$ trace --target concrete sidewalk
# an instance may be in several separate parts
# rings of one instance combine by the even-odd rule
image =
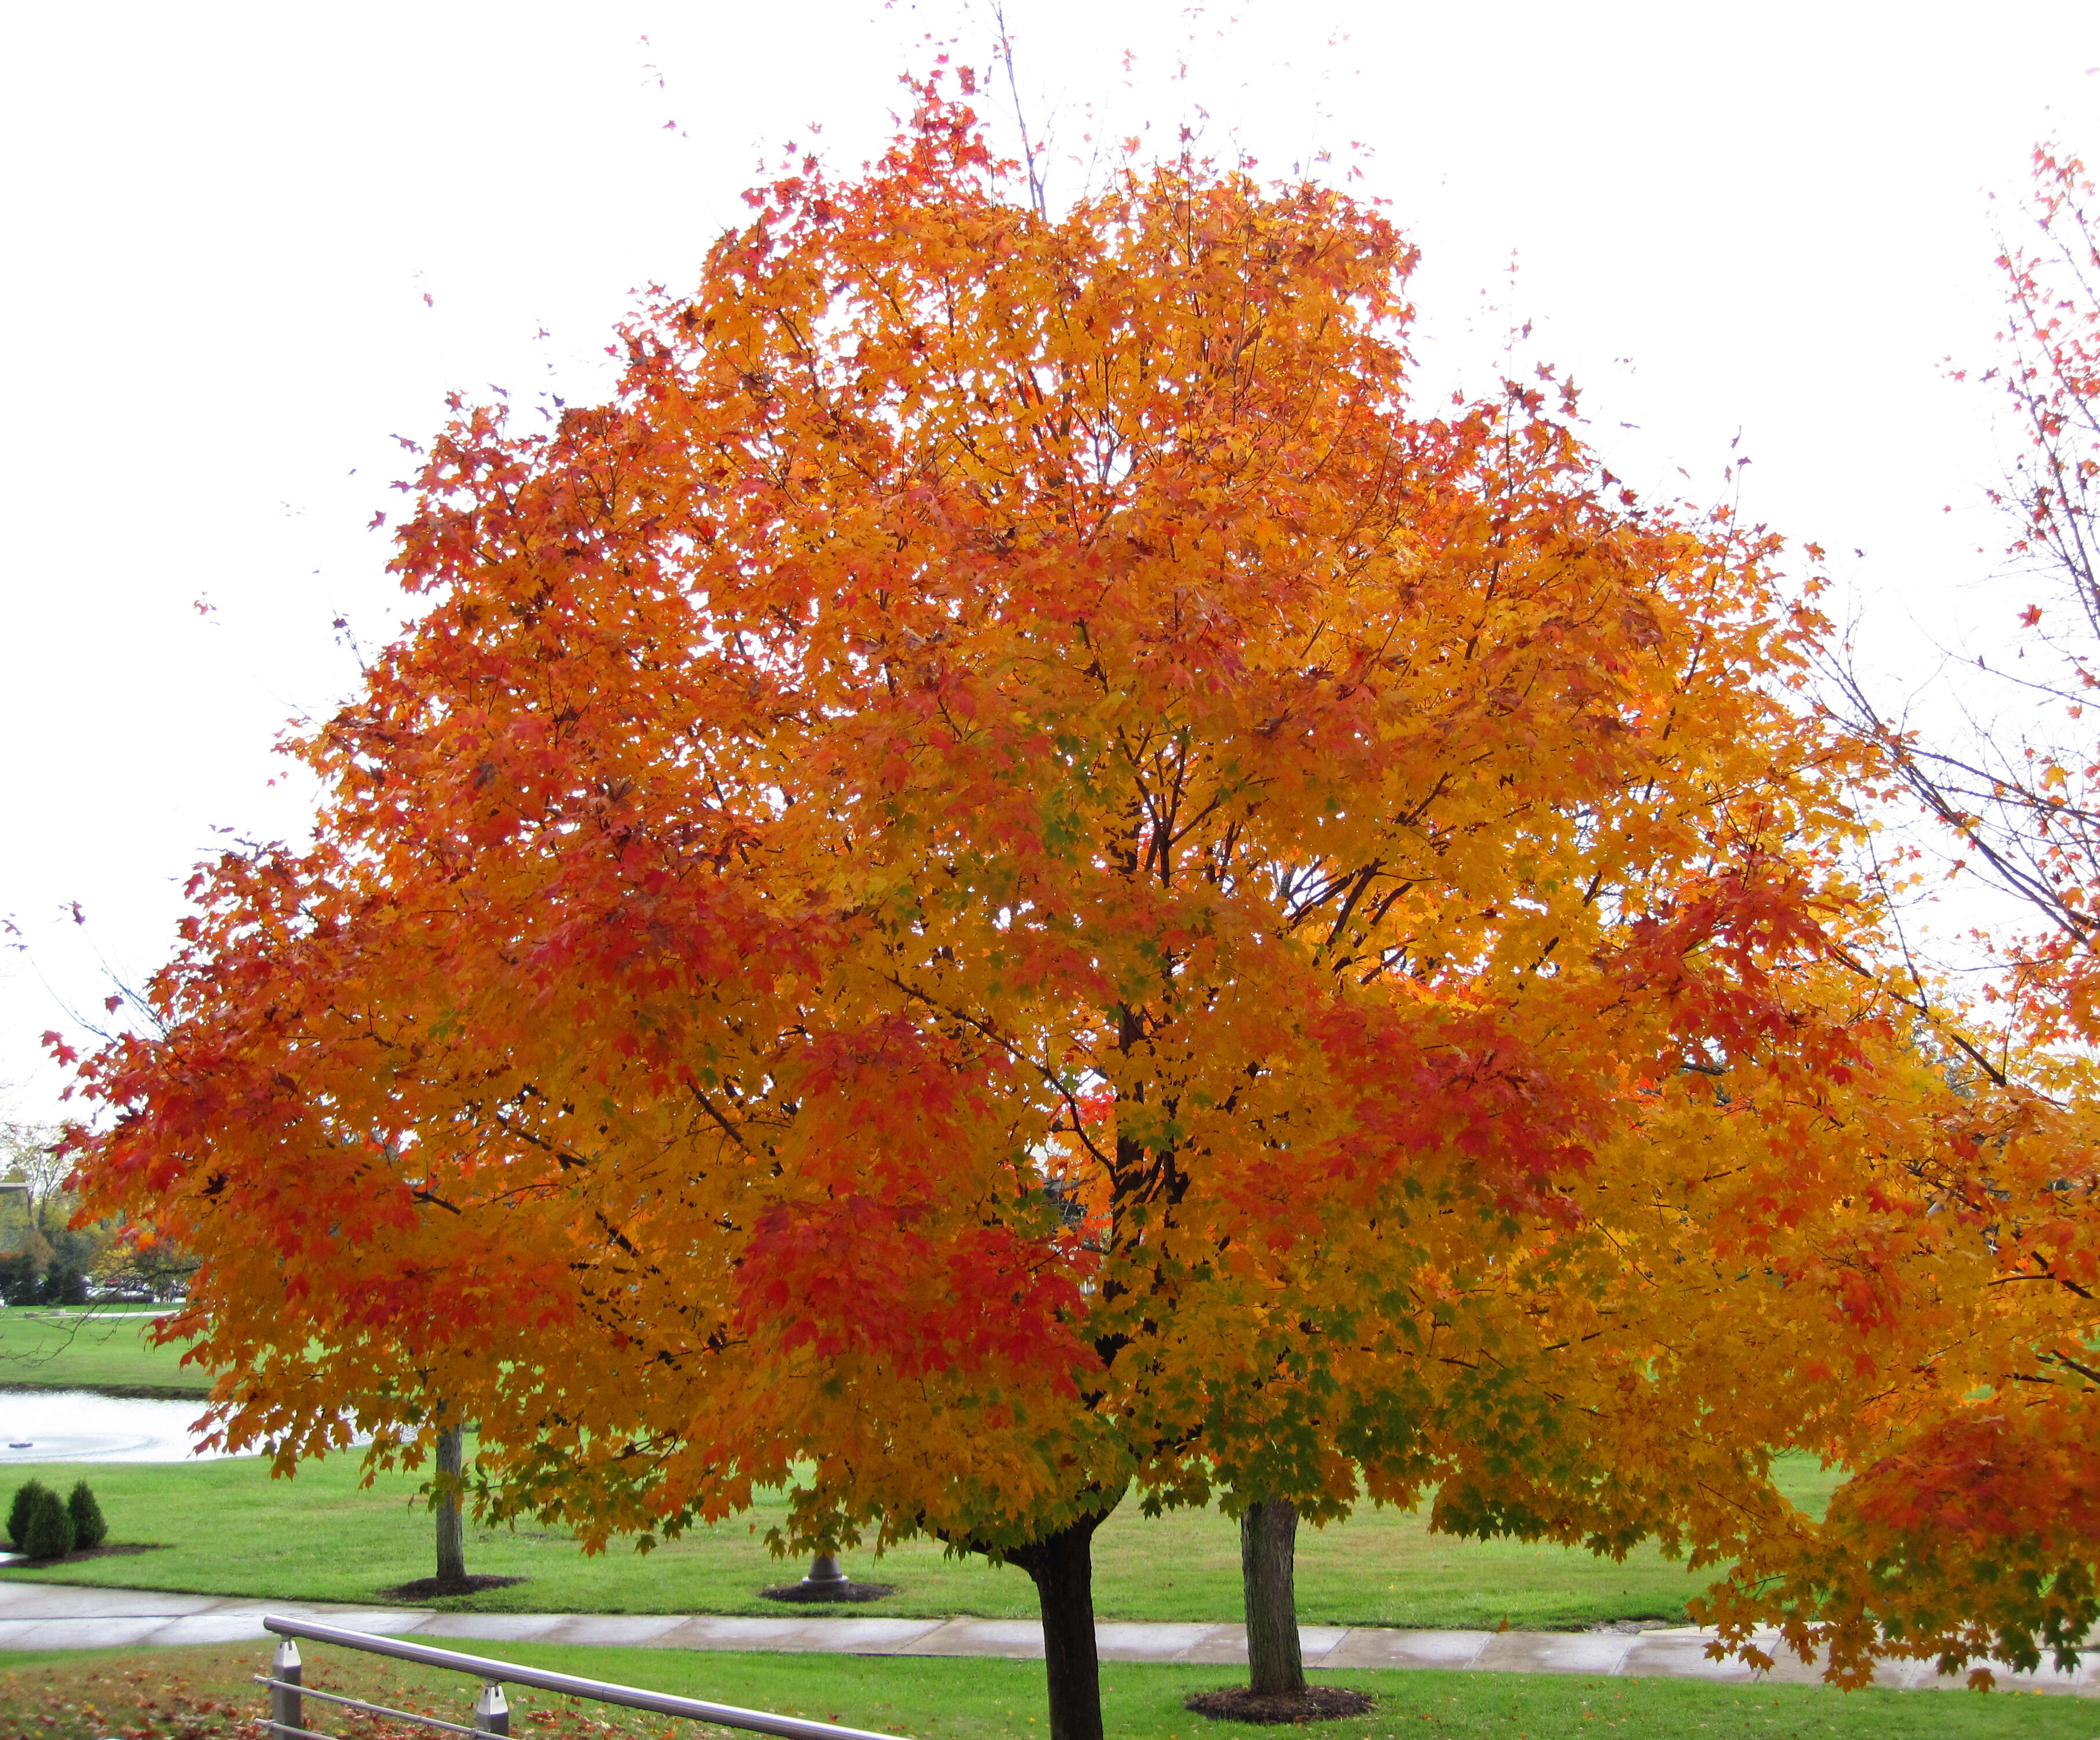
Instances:
[[[1040,1658],[1041,1637],[1035,1621],[810,1616],[480,1614],[0,1582],[0,1649],[145,1647],[263,1641],[264,1612],[391,1636],[493,1644],[518,1641],[894,1655]],[[1429,1668],[1639,1677],[1683,1676],[1745,1684],[1759,1677],[1740,1663],[1705,1657],[1705,1633],[1688,1627],[1628,1632],[1503,1632],[1304,1627],[1300,1634],[1308,1669]],[[1238,1624],[1102,1622],[1096,1633],[1103,1660],[1239,1665],[1246,1661],[1245,1628]],[[2001,1686],[2100,1698],[2100,1654],[2088,1652],[2076,1673],[2000,1674]],[[1881,1683],[1908,1689],[1960,1688],[1961,1677],[1939,1678],[1927,1663],[1891,1663]],[[1776,1683],[1814,1684],[1818,1672],[1786,1657],[1767,1679]]]

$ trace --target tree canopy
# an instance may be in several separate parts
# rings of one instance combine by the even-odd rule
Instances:
[[[1646,1537],[1740,1571],[1721,1610],[1736,1628],[1785,1615],[1855,1678],[1873,1654],[2028,1649],[2090,1623],[2089,1519],[2023,1535],[2010,1510],[2048,1486],[1976,1473],[1989,1392],[2093,1327],[2077,1287],[1995,1286],[2029,1255],[2093,1283],[2085,1150],[2067,1156],[2058,1107],[1963,1080],[1877,978],[1878,912],[1847,873],[1856,750],[1798,699],[1820,619],[1781,592],[1763,537],[1634,497],[1589,454],[1551,377],[1443,409],[1410,399],[1405,240],[1374,206],[1191,160],[1124,169],[1062,214],[1039,211],[986,147],[963,89],[925,82],[889,153],[844,181],[807,158],[760,190],[690,294],[656,295],[620,333],[619,391],[537,432],[464,402],[426,456],[395,563],[420,613],[342,712],[298,745],[329,788],[311,849],[230,855],[198,873],[180,950],[149,992],[164,1032],[119,1040],[79,1067],[107,1124],[77,1137],[90,1208],[125,1213],[203,1256],[176,1333],[218,1369],[225,1433],[293,1463],[370,1429],[375,1459],[426,1454],[445,1417],[477,1422],[483,1508],[566,1518],[593,1543],[727,1514],[761,1482],[793,1487],[792,1548],[925,1533],[1022,1565],[1042,1590],[1056,1735],[1097,1735],[1087,1539],[1133,1484],[1148,1504],[1286,1499],[1313,1518],[1434,1492],[1437,1525],[1624,1549]],[[1768,1476],[1787,1448],[1860,1470],[1825,1528],[1791,1509]],[[1930,1538],[1942,1550],[1890,1573],[1883,1548]],[[1954,1492],[1978,1550],[1946,1544]]]
[[[2100,683],[2100,214],[2091,210],[2093,187],[2083,160],[2061,145],[2037,146],[2016,231],[2000,241],[2006,310],[1991,366],[1974,372],[1981,382],[2001,390],[2013,447],[2005,476],[1987,496],[2012,532],[2001,581],[2018,586],[2010,657],[1977,656],[1977,672],[1961,671],[1969,691],[1993,692],[2003,704],[1965,735],[1912,729],[1847,665],[1833,669],[1835,706],[1851,726],[1875,740],[1917,804],[1958,840],[1964,866],[2014,898],[2025,921],[2041,921],[2038,935],[2008,931],[1997,943],[1999,959],[2014,965],[2008,1000],[2050,1038],[2089,1046],[2096,1036],[2093,968],[2100,928],[2094,894],[2100,881],[2100,771],[2085,713]]]
[[[1891,781],[1952,837],[1956,866],[2013,898],[1977,938],[1998,970],[1979,1005],[1968,1007],[1908,957],[1890,980],[1960,1051],[1971,1089],[2023,1133],[2017,1142],[1979,1118],[1978,1150],[2019,1176],[1979,1180],[2002,1208],[1990,1223],[1991,1284],[2022,1337],[2004,1374],[1891,1458],[1872,1498],[1846,1497],[1839,1509],[1855,1536],[1851,1563],[1815,1572],[1846,1601],[1888,1601],[1886,1624],[1930,1634],[1955,1610],[1943,1588],[1973,1578],[2001,1592],[2021,1583],[2076,1615],[2092,1601],[2095,1490],[2100,1490],[2100,1362],[2094,1360],[2093,1161],[2096,894],[2100,889],[2099,768],[2087,714],[2100,673],[2100,579],[2095,573],[2095,525],[2100,523],[2100,227],[2086,165],[2062,144],[2043,144],[2032,152],[2030,186],[1997,256],[2006,302],[1994,360],[1976,377],[2003,393],[2013,444],[2005,478],[1987,493],[2011,531],[1995,590],[2010,582],[2019,601],[2007,656],[1981,656],[1957,667],[1970,731],[1921,731],[1888,708],[1849,664],[1830,663],[1832,712],[1874,747]]]

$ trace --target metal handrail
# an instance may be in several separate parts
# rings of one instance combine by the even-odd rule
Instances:
[[[676,1696],[436,1648],[421,1644],[266,1614],[261,1621],[267,1630],[280,1636],[332,1645],[426,1666],[473,1675],[488,1683],[518,1685],[665,1716],[684,1718],[777,1737],[777,1740],[898,1740],[898,1736]]]
[[[252,1682],[273,1689],[296,1693],[304,1698],[314,1698],[367,1714],[390,1718],[422,1726],[470,1736],[488,1731],[415,1712],[402,1711],[304,1685],[302,1681],[281,1680],[267,1676],[251,1675]],[[294,1732],[281,1724],[269,1722],[262,1725],[276,1729],[279,1732]]]

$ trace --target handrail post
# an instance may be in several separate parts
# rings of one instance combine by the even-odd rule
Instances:
[[[483,1685],[474,1708],[474,1727],[476,1732],[502,1736],[509,1736],[509,1708],[503,1689],[500,1683],[491,1681]]]
[[[281,1638],[278,1642],[272,1665],[271,1678],[287,1684],[271,1687],[271,1720],[280,1729],[303,1729],[302,1698],[297,1688],[302,1682],[302,1662],[296,1643],[289,1638]]]

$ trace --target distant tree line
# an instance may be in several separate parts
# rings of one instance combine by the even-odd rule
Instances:
[[[80,1199],[67,1186],[72,1163],[56,1152],[57,1130],[26,1123],[0,1122],[0,1183],[11,1187],[0,1195],[0,1305],[77,1305],[96,1297],[123,1296],[162,1301],[181,1295],[196,1260],[167,1245],[142,1250],[122,1237],[121,1224],[114,1219],[81,1227],[73,1225]]]

